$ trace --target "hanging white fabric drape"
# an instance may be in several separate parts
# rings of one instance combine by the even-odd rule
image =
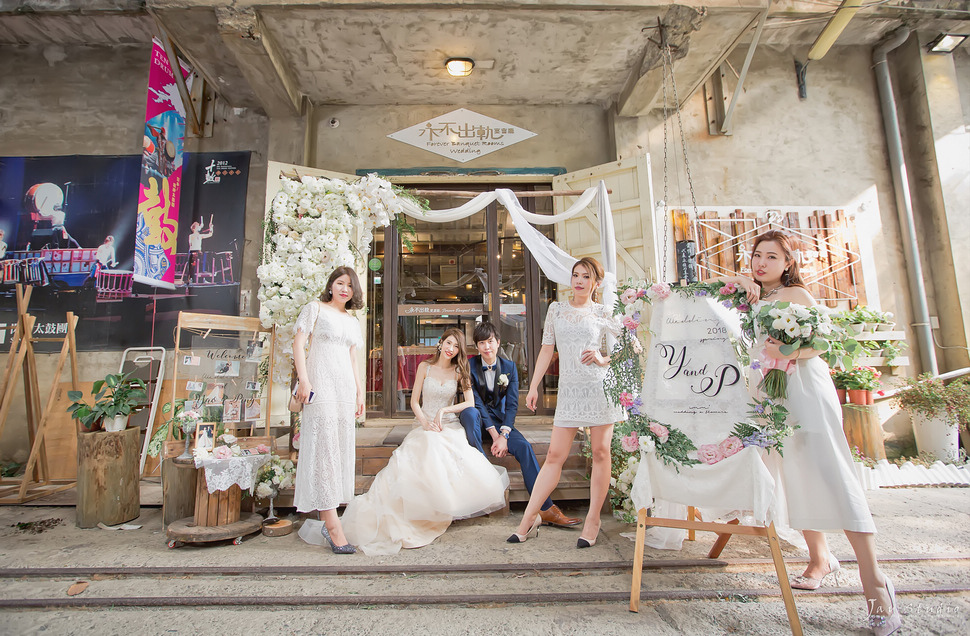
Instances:
[[[478,212],[497,200],[507,209],[519,236],[547,278],[561,285],[569,286],[572,268],[577,260],[532,226],[561,222],[583,211],[596,198],[600,229],[601,259],[605,272],[603,287],[603,303],[612,310],[616,297],[616,247],[612,215],[605,183],[601,180],[598,186],[586,189],[573,205],[560,214],[549,216],[535,214],[525,210],[513,192],[508,189],[500,189],[478,195],[461,206],[447,209],[424,211],[410,202],[405,202],[404,212],[413,218],[436,223],[445,223],[465,218]]]

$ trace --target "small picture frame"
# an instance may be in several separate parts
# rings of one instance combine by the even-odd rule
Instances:
[[[247,346],[246,357],[246,361],[259,363],[262,359],[263,345],[261,340],[250,340]]]
[[[186,382],[186,390],[189,392],[200,392],[204,391],[205,387],[205,383],[201,381],[196,381],[190,380]]]
[[[222,421],[225,423],[235,423],[240,421],[241,407],[243,402],[242,398],[238,398],[234,399],[228,399],[223,402],[223,416]]]
[[[217,383],[212,385],[211,386],[211,390],[205,396],[203,404],[205,406],[221,406],[225,396],[225,383]]]
[[[261,389],[261,383],[254,381],[247,381],[245,386],[246,390],[250,391],[259,392]]]
[[[245,400],[244,407],[244,421],[251,421],[260,419],[261,415],[261,404],[259,398],[253,398],[251,399]]]
[[[195,435],[195,448],[203,448],[210,451],[214,448],[215,430],[216,424],[213,422],[202,422],[197,425]]]
[[[201,362],[201,358],[199,356],[187,355],[183,355],[183,365],[188,366],[200,366]]]
[[[240,365],[239,361],[222,360],[218,360],[215,362],[214,373],[214,377],[238,377]]]

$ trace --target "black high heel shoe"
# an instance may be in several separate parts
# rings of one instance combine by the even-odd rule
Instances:
[[[327,541],[331,549],[334,554],[353,554],[357,552],[356,547],[348,543],[343,545],[336,546],[324,522],[321,525],[321,532],[323,536]]]
[[[532,525],[525,535],[521,535],[517,533],[513,533],[507,540],[508,543],[523,543],[530,538],[534,538],[538,536],[538,529],[541,523],[541,516],[537,514]]]
[[[591,539],[585,539],[581,537],[577,540],[577,549],[583,549],[593,547],[596,543],[597,538],[600,531],[598,531],[596,536]]]

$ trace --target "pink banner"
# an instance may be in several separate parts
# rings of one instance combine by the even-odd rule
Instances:
[[[166,53],[159,40],[154,40],[150,67],[143,147],[143,156],[137,220],[134,268],[134,280],[146,284],[174,289],[175,273],[175,256],[183,156],[183,141],[185,129],[185,109]],[[181,71],[184,78],[189,78],[191,71],[181,63]]]

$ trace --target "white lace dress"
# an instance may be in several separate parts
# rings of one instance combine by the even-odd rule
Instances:
[[[470,446],[456,416],[450,413],[444,417],[442,431],[429,431],[419,427],[412,430],[392,455],[387,466],[377,474],[368,492],[355,498],[345,510],[341,522],[348,540],[369,555],[388,555],[397,553],[402,548],[418,548],[429,544],[445,532],[453,520],[486,514],[505,506],[505,492],[509,483],[506,468],[493,465],[479,452]],[[432,420],[440,408],[454,404],[457,387],[455,379],[441,382],[428,376],[424,380],[422,391],[422,410]]]
[[[853,460],[843,430],[841,409],[827,363],[819,357],[795,361],[794,373],[788,376],[788,397],[781,401],[789,412],[789,421],[800,426],[792,436],[784,440],[783,457],[774,452],[767,455],[765,461],[776,480],[776,501],[782,503],[788,515],[788,525],[797,530],[875,532],[875,527],[864,492],[857,478]],[[761,358],[765,338],[759,329],[757,342],[751,350],[751,360]],[[764,398],[756,388],[761,379],[761,372],[753,371],[749,383],[758,400]],[[751,311],[756,311],[763,301],[759,301]]]
[[[604,382],[608,369],[594,364],[588,365],[581,363],[582,352],[588,349],[599,349],[606,335],[618,336],[622,327],[603,304],[595,303],[578,309],[567,302],[552,302],[546,316],[542,340],[543,345],[555,345],[559,355],[559,381],[554,426],[575,428],[611,424],[624,420],[625,413],[621,406],[610,402],[604,393]]]
[[[301,440],[295,487],[294,504],[299,512],[336,509],[338,505],[350,502],[354,496],[355,474],[355,436],[356,384],[351,363],[351,348],[363,346],[358,319],[312,301],[302,309],[296,324],[296,330],[312,335],[306,364],[308,377],[315,394],[312,403],[304,405],[301,417]]]

